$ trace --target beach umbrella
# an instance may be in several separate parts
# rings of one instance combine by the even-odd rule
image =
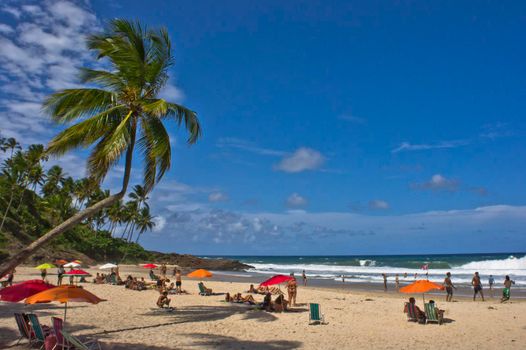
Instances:
[[[58,265],[63,265],[68,263],[68,261],[61,259],[57,259],[59,260],[55,260],[55,264]]]
[[[158,267],[158,266],[152,263],[147,264],[141,266],[144,268],[146,268],[153,269]]]
[[[269,286],[279,284],[290,281],[290,280],[295,279],[291,276],[280,275],[276,275],[261,283],[260,286]]]
[[[64,318],[64,322],[66,321],[67,307],[68,302],[85,302],[95,304],[106,300],[98,297],[79,286],[65,285],[53,288],[52,288],[36,294],[26,299],[25,304],[30,304],[56,302],[65,303]]]
[[[428,292],[432,290],[444,290],[444,286],[427,280],[418,280],[413,283],[404,287],[400,288],[400,292],[410,294],[415,294],[422,293],[424,304],[425,302],[424,293]]]
[[[56,266],[52,264],[48,263],[43,263],[45,264],[42,264],[34,268],[41,270],[55,268]]]
[[[106,263],[108,264],[105,264],[99,267],[99,269],[108,269],[117,268],[118,266],[118,265],[110,263]]]
[[[209,278],[213,276],[213,275],[210,271],[203,269],[199,269],[187,274],[187,277],[196,278]]]
[[[78,263],[73,261],[74,262],[70,262],[63,265],[65,267],[78,267],[82,266]]]
[[[65,273],[65,275],[72,276],[90,276],[91,274],[85,271],[80,269],[75,269],[77,270],[71,270]]]
[[[45,282],[39,279],[30,280],[18,283],[0,290],[0,300],[5,301],[14,302],[18,302],[24,299],[33,295],[41,292],[56,287],[53,285]]]

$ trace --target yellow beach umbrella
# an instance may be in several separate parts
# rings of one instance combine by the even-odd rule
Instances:
[[[41,270],[55,268],[56,266],[52,264],[48,263],[44,263],[40,265],[35,268]]]

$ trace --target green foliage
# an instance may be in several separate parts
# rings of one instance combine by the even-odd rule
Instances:
[[[0,259],[7,258],[13,244],[25,245],[33,241],[54,226],[63,221],[78,211],[110,195],[109,191],[102,190],[97,182],[90,178],[75,180],[66,174],[60,166],[53,166],[44,172],[43,166],[47,159],[41,145],[32,145],[23,151],[14,139],[10,139],[9,143],[0,138],[0,154],[7,156],[0,168],[0,212],[3,227],[0,231]],[[99,261],[133,262],[149,260],[153,256],[138,244],[133,242],[134,237],[138,241],[140,235],[153,228],[154,224],[147,202],[148,198],[147,191],[141,185],[135,185],[127,203],[120,202],[101,212],[53,240],[49,250],[79,252]],[[123,238],[111,237],[119,228]]]

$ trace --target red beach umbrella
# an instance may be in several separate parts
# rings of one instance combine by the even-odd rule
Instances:
[[[75,270],[71,270],[65,273],[65,275],[82,276],[87,276],[91,275],[87,272],[83,270],[79,269]]]
[[[150,263],[148,264],[146,264],[141,267],[145,268],[152,269],[154,268],[157,268],[158,266],[154,264]]]
[[[280,275],[276,275],[261,283],[260,286],[269,286],[279,284],[286,282],[287,282],[293,279],[294,278],[290,276]]]
[[[0,290],[0,300],[5,301],[14,302],[18,302],[40,292],[56,287],[54,285],[50,284],[38,279],[30,280],[18,283],[12,286],[4,288]]]

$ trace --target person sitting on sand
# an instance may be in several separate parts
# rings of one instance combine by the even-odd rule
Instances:
[[[512,284],[516,284],[515,283],[514,281],[510,279],[509,275],[506,275],[505,278],[504,284],[503,295],[501,299],[501,302],[504,302],[510,299],[510,295],[511,289]]]
[[[269,291],[265,296],[262,305],[261,303],[261,308],[266,311],[272,311],[272,295]]]
[[[429,304],[434,308],[436,312],[436,316],[440,319],[443,319],[443,316],[445,311],[440,309],[436,306],[436,304],[434,300],[429,300]]]
[[[409,303],[406,303],[404,307],[404,313],[410,313],[409,308],[413,308],[415,310],[416,314],[418,320],[425,320],[425,313],[420,310],[418,306],[416,306],[416,300],[412,297],[409,298]]]
[[[296,279],[295,279],[293,274],[291,274],[292,279],[288,282],[287,286],[287,290],[289,299],[289,307],[297,305],[296,304],[297,288],[297,284]]]
[[[201,282],[201,284],[205,293],[210,294],[212,294],[212,289],[208,288],[204,285],[205,284]]]
[[[172,284],[171,282],[167,288],[168,293],[171,294],[176,294],[177,292],[175,288],[175,285],[172,281]]]
[[[153,269],[150,269],[149,274],[150,279],[153,280],[157,280],[160,278],[154,273]]]
[[[225,302],[233,302],[233,298],[231,296],[229,292],[227,292],[225,296]]]
[[[273,304],[273,310],[276,312],[282,312],[287,311],[287,302],[284,298],[283,294],[280,294],[275,300]],[[290,299],[289,302],[290,304]]]
[[[248,289],[247,293],[256,294],[259,292],[255,289],[253,284],[251,284],[249,290]]]
[[[169,294],[165,291],[163,291],[160,295],[157,301],[157,305],[159,308],[163,308],[166,305],[168,308],[170,305],[171,299],[167,297],[167,294]]]

